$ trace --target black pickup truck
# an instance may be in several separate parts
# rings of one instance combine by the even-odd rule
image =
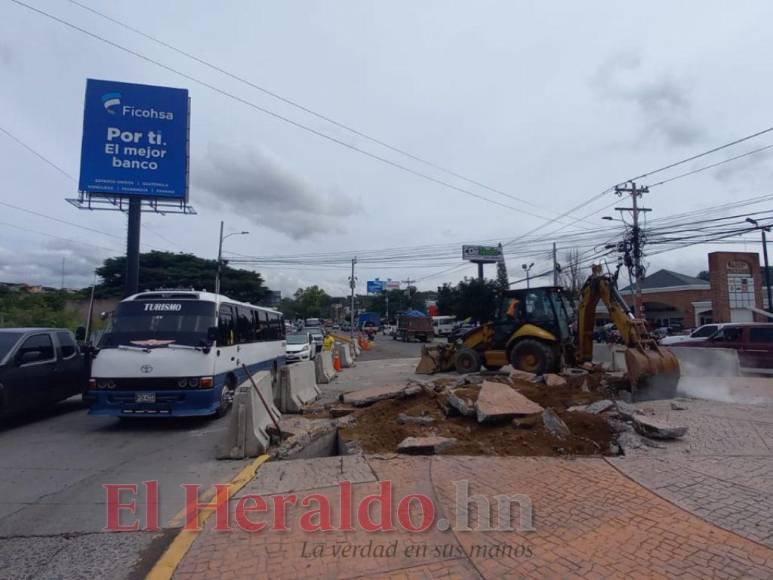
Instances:
[[[9,328],[0,330],[0,417],[6,417],[50,405],[85,391],[88,379],[88,364],[71,331],[60,328]]]

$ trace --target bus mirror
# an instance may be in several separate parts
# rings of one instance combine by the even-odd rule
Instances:
[[[217,339],[218,330],[216,326],[213,326],[208,328],[207,335],[207,340],[211,343],[215,342]]]
[[[76,341],[77,341],[81,342],[85,340],[86,336],[85,327],[81,326],[80,326],[76,329],[75,334]]]

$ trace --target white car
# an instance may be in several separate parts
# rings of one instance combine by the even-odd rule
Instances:
[[[306,333],[292,334],[287,336],[286,342],[286,363],[313,360],[316,356],[317,350],[316,345],[311,333]]]
[[[725,324],[707,324],[696,328],[691,334],[667,336],[663,338],[659,341],[659,344],[665,346],[675,346],[682,342],[686,341],[705,340],[714,335]]]

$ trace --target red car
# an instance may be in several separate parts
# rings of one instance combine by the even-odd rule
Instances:
[[[773,374],[773,323],[733,323],[731,324],[723,324],[717,332],[706,340],[686,340],[673,345],[677,347],[727,348],[737,350],[741,371],[758,374]]]

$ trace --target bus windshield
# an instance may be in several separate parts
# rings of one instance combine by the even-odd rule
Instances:
[[[216,326],[215,304],[211,302],[188,300],[146,300],[122,302],[118,305],[99,343],[99,349],[115,348],[121,345],[145,348],[160,347],[171,345],[203,346],[208,344],[207,337],[209,328]]]

